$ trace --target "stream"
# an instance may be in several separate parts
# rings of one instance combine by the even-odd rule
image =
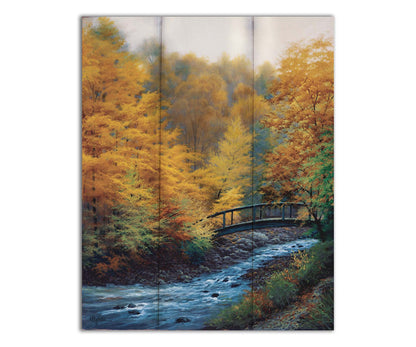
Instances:
[[[87,286],[82,286],[82,329],[152,329],[175,330],[193,330],[202,329],[209,320],[216,315],[224,308],[239,300],[243,292],[251,289],[249,280],[239,278],[249,270],[259,268],[264,264],[275,257],[284,256],[296,251],[306,249],[318,242],[314,239],[303,239],[281,244],[277,244],[255,249],[251,257],[241,262],[216,272],[206,273],[196,277],[190,283],[181,283],[165,284],[158,287],[146,286],[140,284],[132,285],[109,285],[105,287]]]

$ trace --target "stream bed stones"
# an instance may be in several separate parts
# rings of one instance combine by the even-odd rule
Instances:
[[[192,278],[199,276],[203,273],[207,273],[219,270],[242,261],[249,258],[254,250],[271,244],[281,244],[302,238],[302,235],[309,229],[305,227],[280,227],[278,228],[258,229],[239,232],[223,236],[213,241],[213,247],[208,251],[202,264],[197,265],[189,264],[176,264],[173,266],[163,268],[160,278],[164,284],[179,282],[190,282]],[[258,276],[262,273],[259,269]]]

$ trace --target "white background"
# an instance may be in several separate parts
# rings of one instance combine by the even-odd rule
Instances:
[[[39,1],[11,1],[2,3],[0,49],[1,113],[0,227],[1,231],[0,254],[1,273],[0,336],[4,346],[154,346],[215,345],[348,346],[414,345],[415,302],[414,257],[416,226],[414,218],[415,202],[415,83],[416,79],[415,22],[410,1],[267,1],[255,0],[247,5],[220,0],[196,1],[104,1]],[[80,15],[145,14],[250,14],[273,15],[326,14],[335,15],[336,41],[336,331],[323,333],[288,332],[82,332],[80,326]]]

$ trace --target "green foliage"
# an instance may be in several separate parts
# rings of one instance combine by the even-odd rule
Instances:
[[[244,329],[252,324],[253,322],[261,317],[261,308],[255,301],[252,295],[246,295],[240,303],[224,309],[217,317],[213,319],[208,323],[208,327],[215,329],[240,330]]]
[[[324,219],[321,223],[321,234],[319,231],[316,225],[310,228],[302,234],[303,237],[308,238],[320,239],[322,241],[330,241],[334,239],[334,220],[333,218],[328,220]]]
[[[302,322],[298,328],[300,330],[334,330],[334,290],[332,285],[331,287],[324,291],[324,293],[319,296],[319,301],[316,305],[302,321]]]
[[[114,220],[115,234],[116,241],[113,246],[123,251],[123,253],[138,253],[141,255],[149,254],[158,242],[160,242],[160,238],[157,234],[158,225],[156,219],[150,213],[156,209],[151,207],[151,209],[144,207],[137,208],[122,206],[120,209],[120,213],[113,217]]]
[[[264,289],[249,293],[242,297],[240,302],[232,306],[226,308],[216,317],[210,321],[208,325],[210,328],[219,329],[241,330],[250,326],[256,321],[263,319],[276,308],[280,309],[286,306],[295,299],[298,292],[296,285],[285,279],[281,273],[277,273],[269,280]]]
[[[290,302],[294,300],[298,292],[298,289],[295,284],[290,282],[283,277],[281,273],[278,273],[273,275],[266,285],[266,291],[268,292],[268,296],[276,307],[281,308],[287,306]]]
[[[102,249],[98,247],[99,242],[98,233],[93,231],[91,228],[84,228],[82,235],[82,266],[84,270],[93,268],[92,267],[96,264],[98,260],[103,260],[103,254]]]
[[[316,211],[319,217],[320,227],[318,230],[321,241],[333,239],[334,205],[334,150],[333,131],[328,131],[321,136],[322,142],[315,146],[316,156],[309,158],[303,166],[302,170],[309,173],[307,177],[299,177],[294,180],[302,186],[311,186],[316,187],[313,194],[310,199],[309,206],[311,210]]]
[[[257,93],[258,94],[266,97],[271,83],[274,78],[275,78],[274,73],[274,68],[272,64],[267,61],[257,68],[257,72],[255,78],[254,86]]]
[[[298,295],[306,289],[316,285],[321,279],[333,276],[333,241],[329,242],[318,243],[306,252],[300,252],[293,255],[293,261],[290,267],[278,273],[273,274],[264,287],[252,293],[247,294],[243,296],[240,302],[230,307],[225,308],[220,314],[209,322],[209,327],[216,329],[245,329],[257,321],[265,318],[274,310],[280,310],[284,308],[290,303],[296,300]],[[327,291],[323,297],[321,302],[311,314],[311,316],[306,324],[317,326],[316,329],[331,329],[331,320],[333,322],[333,291]]]
[[[322,211],[324,235],[331,235],[333,215],[333,140],[330,133],[333,128],[333,103],[332,62],[320,58],[334,55],[326,42],[316,42],[305,47],[296,45],[289,51],[277,76],[272,65],[267,62],[258,68],[255,76],[250,60],[243,56],[231,58],[225,54],[215,64],[193,54],[167,53],[156,39],[145,41],[135,54],[130,50],[123,34],[109,18],[99,18],[98,22],[86,20],[82,33],[82,130],[83,270],[98,273],[104,278],[107,273],[119,273],[128,269],[134,272],[154,255],[156,248],[164,247],[166,257],[200,263],[211,246],[213,227],[195,226],[193,222],[212,213],[242,205],[263,202],[264,179],[269,179],[269,190],[290,193],[303,202],[297,194],[306,186],[311,209]],[[293,291],[293,284],[282,280],[271,285],[273,302],[283,304]],[[268,301],[262,297],[263,303],[252,303],[263,311]],[[235,223],[243,216],[237,211],[233,216]],[[265,158],[267,152],[276,154]],[[300,101],[301,111],[296,105]]]
[[[318,232],[316,228],[317,227],[312,227],[310,228],[302,234],[303,237],[308,238],[315,238],[319,237]]]
[[[333,241],[327,242],[320,243],[314,246],[310,249],[308,253],[309,257],[300,265],[296,275],[296,279],[300,288],[303,288],[315,285],[319,282],[320,279],[330,276],[333,276],[334,267],[333,248]]]
[[[187,256],[192,264],[200,264],[204,261],[206,252],[211,248],[212,244],[210,238],[205,237],[201,236],[195,236],[190,240],[186,242],[184,247],[184,251]]]
[[[261,122],[278,135],[282,142],[275,141],[273,150],[266,154],[265,185],[262,189],[266,199],[270,201],[281,200],[289,200],[303,203],[315,222],[321,240],[327,239],[323,226],[333,215],[333,188],[334,172],[333,168],[334,88],[333,60],[334,56],[332,40],[317,39],[307,42],[293,43],[281,57],[276,79],[272,81],[269,91],[273,95],[269,100],[272,111]]]
[[[253,164],[254,170],[252,170],[253,177],[252,178],[252,186],[250,186],[250,192],[245,194],[244,205],[249,205],[253,203],[255,204],[263,202],[262,186],[263,186],[265,178],[265,173],[266,163],[264,154],[272,150],[271,138],[273,135],[270,129],[266,127],[259,122],[255,122],[253,132],[254,130],[253,158]]]
[[[334,239],[334,220],[333,215],[328,219],[324,219],[324,221],[322,227],[322,241],[329,241]],[[332,212],[333,214],[333,210],[332,208]]]

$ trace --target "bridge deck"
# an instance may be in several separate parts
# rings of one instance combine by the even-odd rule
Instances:
[[[218,237],[240,231],[254,229],[275,227],[284,226],[290,226],[304,224],[310,224],[311,216],[305,205],[301,203],[293,202],[277,202],[275,203],[264,203],[252,205],[242,206],[214,213],[194,223],[199,223],[205,220],[218,217],[222,218],[222,227],[214,231],[214,237]],[[244,221],[239,220],[242,212]],[[308,218],[305,220],[305,216],[309,214]]]
[[[284,218],[286,219],[278,218],[266,218],[259,220],[254,221],[249,221],[238,223],[231,225],[215,230],[214,237],[218,237],[234,233],[239,231],[243,231],[253,229],[258,229],[276,227],[292,226],[306,223],[309,224],[309,222],[296,219],[297,218]]]

